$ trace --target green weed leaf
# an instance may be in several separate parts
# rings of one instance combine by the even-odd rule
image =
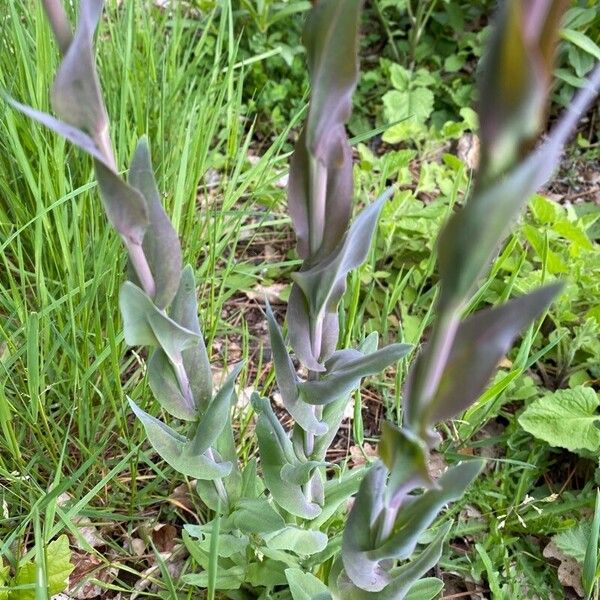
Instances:
[[[564,531],[558,533],[552,537],[552,540],[559,550],[561,550],[564,554],[573,558],[581,564],[583,564],[588,543],[591,536],[591,524],[588,520],[579,523]]]
[[[291,569],[286,569],[285,573],[293,600],[319,600],[323,600],[331,598],[326,585],[310,573],[306,573],[299,569]]]
[[[62,534],[59,538],[49,544],[45,550],[47,589],[49,596],[53,596],[65,590],[68,583],[68,577],[75,568],[71,563],[71,554],[68,537]],[[36,583],[38,570],[36,565],[30,561],[20,567],[16,575],[14,583],[15,586],[33,586],[29,589],[23,589],[11,592],[8,596],[9,600],[36,600],[36,592],[34,588]]]
[[[263,535],[263,537],[268,547],[275,550],[282,550],[289,551],[301,556],[307,556],[315,554],[324,550],[327,545],[328,539],[326,534],[318,531],[292,526],[287,526],[280,530]]]
[[[565,448],[571,451],[586,450],[597,452],[600,448],[600,416],[597,411],[600,404],[598,396],[594,390],[588,387],[579,386],[572,389],[559,390],[532,402],[521,415],[518,420],[523,429],[553,446]]]

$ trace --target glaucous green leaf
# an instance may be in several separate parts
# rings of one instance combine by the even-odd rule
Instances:
[[[235,566],[225,569],[219,568],[216,574],[215,587],[218,590],[237,590],[244,584],[245,574],[245,570],[243,566]],[[208,570],[200,573],[188,573],[183,575],[181,579],[184,583],[198,587],[202,590],[207,590],[209,583],[209,575]]]
[[[52,107],[62,120],[88,133],[101,148],[108,127],[108,118],[100,90],[100,86],[96,70],[93,49],[93,36],[102,12],[103,0],[81,0],[79,7],[79,17],[75,32],[57,72],[52,90]],[[61,45],[64,41],[58,41]]]
[[[261,562],[251,562],[247,567],[245,577],[247,583],[254,587],[262,587],[273,588],[277,586],[285,586],[287,582],[285,571],[288,567],[286,563],[268,558],[264,558]]]
[[[367,355],[361,355],[341,365],[337,368],[327,369],[326,373],[319,379],[306,381],[299,384],[301,396],[306,403],[318,405],[327,404],[341,397],[349,394],[360,386],[361,378],[373,375],[380,372],[387,367],[396,362],[410,351],[411,346],[404,344],[393,344]]]
[[[149,222],[148,211],[145,200],[138,190],[130,186],[119,177],[113,170],[112,160],[106,153],[89,135],[81,130],[50,115],[36,110],[18,102],[9,97],[4,95],[6,101],[12,106],[27,116],[39,122],[60,135],[90,155],[94,160],[94,164],[99,186],[101,199],[108,218],[111,223],[119,233],[130,251],[132,246],[140,248]]]
[[[58,44],[60,51],[63,55],[67,52],[68,48],[72,41],[73,35],[68,18],[62,4],[62,0],[43,0],[44,9],[53,31],[54,36]]]
[[[244,553],[249,543],[249,538],[245,535],[236,535],[229,533],[219,533],[218,546],[220,557],[229,558],[235,554]],[[189,535],[197,540],[198,547],[202,549],[206,554],[210,553],[211,538],[212,532],[207,525],[214,525],[212,521],[202,526],[189,524],[184,525],[184,529]]]
[[[143,424],[147,436],[152,446],[159,456],[178,472],[197,479],[214,479],[226,477],[232,469],[232,464],[228,462],[217,462],[203,454],[194,454],[190,440],[179,434],[161,421],[143,411],[129,398],[130,407]]]
[[[421,535],[431,524],[443,506],[462,497],[466,489],[480,472],[484,464],[483,460],[470,460],[451,467],[437,480],[435,489],[428,490],[418,497],[407,496],[404,503],[400,508],[391,533],[387,540],[377,547],[367,553],[368,559],[381,561],[388,558],[401,559],[407,558],[412,554]]]
[[[304,129],[296,143],[290,162],[288,190],[288,207],[297,238],[297,248],[299,256],[312,262],[320,260],[334,250],[346,231],[351,215],[353,190],[352,171],[352,153],[343,127],[338,127],[329,139],[330,150],[326,156],[321,157],[322,179],[317,182],[311,172],[315,167],[306,146],[306,133]],[[322,203],[323,220],[308,222],[312,211],[316,210],[313,204]],[[311,235],[321,242],[314,252],[310,252],[310,239]],[[313,231],[318,226],[318,232]]]
[[[128,345],[139,345],[158,346],[162,348],[172,363],[181,363],[181,351],[199,344],[200,335],[181,326],[156,307],[146,293],[131,282],[125,282],[121,288],[119,300],[124,324],[125,340]]]
[[[423,400],[423,404],[419,405],[412,390],[415,373],[423,373],[422,364],[431,360],[429,345],[425,346],[417,358],[409,374],[403,399],[405,423],[415,431],[422,433],[435,423],[455,416],[475,402],[484,389],[502,357],[508,352],[517,334],[547,308],[553,298],[561,288],[561,284],[552,284],[512,300],[498,307],[479,311],[461,323],[455,335],[445,364],[439,367],[442,371],[439,383],[433,397]]]
[[[541,0],[531,3],[507,0],[500,7],[481,71],[482,77],[479,88],[481,97],[479,110],[482,160],[482,169],[484,176],[498,176],[513,165],[526,151],[542,127],[546,116],[545,111],[560,21],[568,5],[566,1]]]
[[[188,264],[182,271],[178,290],[170,307],[169,313],[172,319],[183,327],[199,335],[198,344],[186,349],[182,353],[184,367],[188,375],[192,395],[201,414],[206,408],[212,397],[212,373],[209,359],[199,321],[194,274],[192,266]]]
[[[325,523],[339,510],[341,510],[344,505],[358,490],[363,477],[367,473],[366,469],[354,468],[343,473],[339,478],[335,477],[327,480],[324,485],[324,504],[321,514],[311,522],[311,527],[315,528],[319,528]]]
[[[304,28],[303,39],[306,48],[311,86],[311,98],[306,128],[307,146],[311,154],[320,159],[328,153],[332,134],[349,119],[352,106],[351,99],[358,77],[358,31],[362,4],[361,0],[346,0],[343,4],[335,0],[321,0],[309,14]]]
[[[372,560],[367,557],[367,552],[373,549],[373,533],[372,529],[384,506],[384,499],[386,483],[388,472],[383,463],[377,462],[369,469],[362,482],[351,510],[347,518],[343,536],[342,558],[345,571],[352,582],[362,590],[380,592],[390,581],[389,572],[376,560]]]
[[[219,557],[225,558],[229,558],[237,554],[245,555],[249,544],[249,538],[245,535],[236,535],[228,533],[220,533],[218,537],[218,549]],[[186,530],[191,536],[199,538],[198,544],[201,549],[208,554],[211,552],[212,532],[203,532],[202,534],[194,531],[193,527],[185,526]]]
[[[600,450],[600,416],[598,412],[600,401],[596,392],[590,387],[579,386],[571,389],[558,390],[530,403],[518,420],[521,427],[536,437],[543,440],[553,446],[565,448],[573,452],[580,450],[587,450],[593,452]]]
[[[193,438],[190,440],[194,453],[200,454],[204,454],[209,447],[213,446],[226,425],[228,424],[232,402],[234,395],[234,388],[235,382],[243,366],[242,361],[234,366],[217,394],[200,420]]]
[[[138,142],[129,171],[129,183],[142,194],[145,199],[149,218],[149,225],[145,233],[143,241],[143,247],[155,284],[155,293],[153,300],[158,308],[162,309],[170,304],[178,290],[180,282],[182,263],[181,250],[178,237],[162,205],[154,176],[147,137],[143,136]]]
[[[361,589],[371,592],[380,592],[390,584],[394,578],[386,566],[390,560],[403,560],[409,558],[414,551],[421,535],[431,524],[444,505],[461,497],[468,486],[481,470],[484,461],[476,460],[462,463],[450,468],[438,481],[435,489],[429,490],[418,496],[408,495],[409,489],[404,489],[404,500],[400,505],[392,530],[387,538],[375,545],[372,533],[372,527],[384,506],[388,471],[383,464],[379,463],[372,467],[362,483],[344,529],[342,556],[345,571],[352,582]],[[406,592],[409,588],[402,588]]]
[[[182,393],[173,368],[166,355],[161,349],[157,349],[153,353],[147,365],[147,370],[148,382],[156,399],[167,412],[176,418],[189,421],[195,421],[198,417],[198,413],[196,407],[188,402]]]
[[[281,478],[295,484],[302,485],[307,484],[316,468],[321,467],[325,467],[329,465],[329,463],[322,461],[315,461],[311,460],[306,462],[295,465],[287,464],[282,467],[281,472]]]
[[[427,578],[421,579],[412,586],[404,598],[404,600],[433,600],[438,598],[444,587],[444,583],[442,580],[435,577],[429,577]],[[439,562],[439,558],[437,558],[433,566]]]
[[[148,210],[145,200],[139,191],[128,184],[102,162],[95,159],[94,164],[96,176],[100,191],[100,195],[105,211],[110,222],[120,235],[130,254],[130,258],[133,260],[132,252],[141,252],[142,245],[144,236],[149,223]]]
[[[266,306],[266,315],[277,382],[285,407],[297,423],[306,431],[318,435],[324,434],[327,430],[327,425],[316,418],[314,409],[300,399],[298,384],[299,380],[287,351],[281,331],[268,302]]]
[[[296,516],[308,519],[313,519],[321,512],[321,508],[316,504],[305,497],[302,487],[284,480],[281,476],[281,471],[285,464],[297,465],[299,462],[294,453],[291,441],[274,414],[268,401],[253,393],[252,403],[258,415],[256,427],[261,463],[265,482],[276,503],[285,510]]]
[[[478,279],[487,267],[510,226],[526,201],[552,174],[559,161],[563,147],[582,114],[588,107],[600,89],[600,64],[590,76],[587,86],[579,91],[571,103],[568,111],[564,113],[544,141],[517,166],[499,181],[492,184],[476,183],[471,197],[463,208],[452,216],[440,235],[438,243],[438,255],[441,284],[441,292],[438,311],[442,312],[462,306],[474,288]]]
[[[434,539],[420,554],[401,566],[390,571],[390,582],[382,589],[378,591],[367,591],[357,587],[342,568],[341,561],[334,565],[330,575],[329,586],[333,593],[335,600],[422,600],[434,598],[442,588],[440,580],[433,578],[419,579],[440,561],[444,542],[453,523],[449,522],[440,527]]]
[[[301,556],[308,556],[324,550],[327,545],[328,538],[326,534],[319,531],[289,525],[280,530],[269,533],[263,535],[266,545],[272,549],[289,551]]]
[[[378,199],[362,211],[353,222],[344,239],[328,257],[311,268],[292,274],[293,278],[303,292],[308,302],[309,315],[314,318],[318,317],[326,310],[330,312],[335,311],[338,303],[345,290],[347,274],[362,264],[366,258],[376,226],[377,220],[385,202],[389,199],[393,192],[391,187],[380,195]]]
[[[327,598],[331,598],[326,585],[312,574],[304,572],[299,569],[294,569],[290,568],[285,571],[285,573],[293,600],[316,600],[315,596],[323,596],[319,600]]]
[[[111,166],[102,150],[97,146],[95,141],[86,133],[82,131],[78,128],[64,122],[49,114],[39,111],[17,101],[3,93],[0,92],[7,103],[30,118],[45,126],[76,146],[100,162],[103,162],[107,168],[111,168]]]
[[[386,492],[386,504],[397,508],[409,485],[411,489],[418,488],[429,488],[435,485],[430,476],[427,468],[428,450],[424,441],[409,430],[398,428],[386,420],[382,428],[382,432],[378,448],[379,456],[387,468],[390,474]]]
[[[232,516],[235,525],[242,531],[249,534],[253,533],[264,534],[280,530],[285,527],[285,521],[270,503],[269,501],[263,498],[255,499],[242,498],[238,502]]]
[[[295,282],[292,286],[289,297],[286,316],[288,327],[288,335],[290,344],[298,360],[308,369],[315,372],[323,372],[326,368],[320,363],[321,353],[315,357],[311,336],[311,318],[306,297],[298,285]]]

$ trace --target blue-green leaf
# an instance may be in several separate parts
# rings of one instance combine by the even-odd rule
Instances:
[[[182,270],[179,288],[170,307],[170,315],[173,320],[183,327],[199,335],[198,343],[190,348],[185,349],[182,353],[184,366],[188,376],[192,395],[201,414],[205,410],[212,397],[212,375],[210,363],[199,321],[193,266],[188,265]]]
[[[298,384],[299,381],[287,351],[281,330],[267,301],[266,313],[272,352],[277,382],[285,407],[297,423],[306,431],[317,435],[321,435],[327,432],[327,425],[321,422],[316,418],[314,409],[300,399]]]
[[[265,482],[276,503],[291,514],[307,519],[313,519],[321,512],[321,508],[315,503],[307,500],[301,486],[293,484],[281,478],[281,471],[285,464],[298,465],[299,461],[295,457],[291,441],[274,414],[268,401],[253,393],[252,403],[259,416],[256,425],[256,432]]]
[[[315,554],[324,550],[327,544],[328,539],[325,533],[318,531],[289,525],[280,530],[265,534],[263,536],[267,546],[272,549],[289,551],[301,556],[307,556]]]
[[[143,247],[155,284],[155,293],[153,300],[156,306],[161,309],[170,304],[178,290],[180,281],[182,264],[181,251],[177,234],[163,208],[153,172],[148,139],[144,136],[138,142],[130,168],[129,175],[129,183],[143,195],[146,201],[149,218],[149,225],[143,240]]]
[[[293,600],[316,600],[317,595],[320,600],[327,598],[331,598],[326,585],[310,573],[306,573],[299,569],[293,568],[288,568],[285,573]]]
[[[136,405],[133,401],[129,399],[130,406],[143,425],[150,443],[158,454],[171,466],[177,471],[185,475],[199,479],[214,479],[226,477],[231,470],[232,466],[231,462],[217,462],[203,454],[194,454],[191,441],[179,434],[161,421],[148,414]]]
[[[302,399],[309,404],[324,405],[349,394],[360,386],[360,382],[363,377],[370,376],[378,373],[388,366],[396,362],[410,351],[411,346],[404,344],[392,344],[379,350],[366,355],[359,354],[351,360],[347,361],[340,365],[336,365],[337,368],[330,368],[326,363],[327,372],[317,380],[310,380],[299,384]]]
[[[210,447],[214,445],[229,420],[230,410],[234,396],[234,388],[235,382],[243,366],[242,362],[235,365],[201,419],[191,442],[196,453],[203,454]]]
[[[424,347],[414,364],[408,378],[403,400],[405,422],[414,430],[423,433],[430,425],[455,416],[475,402],[484,389],[502,357],[508,352],[517,334],[546,308],[560,289],[561,284],[553,284],[514,299],[498,307],[479,311],[460,324],[456,333],[437,388],[432,398],[423,399],[420,405],[412,392],[415,374],[423,372],[421,366],[431,360],[429,345]]]
[[[141,345],[158,346],[162,348],[172,363],[181,362],[181,352],[198,344],[200,338],[198,334],[179,325],[155,306],[150,298],[138,287],[130,282],[125,282],[121,289],[119,301],[124,323],[125,340],[128,345]]]

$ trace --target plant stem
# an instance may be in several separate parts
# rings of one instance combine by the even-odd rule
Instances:
[[[229,503],[228,500],[228,494],[223,483],[222,479],[218,478],[213,480],[214,485],[217,493],[221,501],[221,504],[227,507]],[[213,449],[209,447],[206,451],[206,456],[214,461],[215,459]]]
[[[317,253],[323,241],[325,221],[326,207],[327,177],[327,167],[312,155],[310,159],[309,176],[310,193],[309,216],[309,241],[310,255],[313,256]]]
[[[130,260],[143,289],[150,298],[154,297],[156,291],[155,284],[149,265],[141,244],[133,244],[124,239]]]
[[[178,361],[174,362],[170,361],[175,373],[183,397],[189,409],[193,409],[194,405],[194,401],[192,393],[188,375],[183,364],[183,360],[180,354]]]

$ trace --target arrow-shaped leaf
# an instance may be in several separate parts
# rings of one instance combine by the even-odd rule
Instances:
[[[120,307],[124,322],[125,340],[128,345],[139,345],[158,346],[162,348],[171,362],[181,362],[181,351],[198,344],[200,336],[194,332],[182,327],[155,306],[147,295],[139,288],[131,282],[125,282],[121,288],[120,297]]]
[[[334,311],[345,290],[347,274],[362,264],[366,258],[376,226],[379,215],[384,204],[393,193],[393,189],[389,188],[379,198],[360,213],[352,224],[343,241],[330,256],[310,269],[293,274],[292,277],[302,290],[308,302],[309,313],[313,318],[321,315],[324,310]]]
[[[191,442],[195,453],[200,454],[204,454],[209,447],[213,446],[229,420],[230,411],[234,394],[234,388],[235,382],[243,366],[242,362],[235,365],[217,394],[200,420],[194,436]]]

